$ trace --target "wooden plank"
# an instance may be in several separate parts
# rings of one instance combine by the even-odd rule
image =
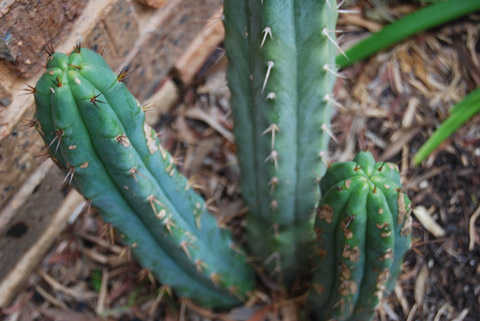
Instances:
[[[18,255],[21,255],[32,246],[47,227],[51,223],[52,215],[61,205],[65,196],[61,186],[63,179],[63,175],[57,167],[52,166],[45,180],[38,182],[27,181],[25,189],[33,190],[32,193],[15,212],[15,215],[6,215],[2,211],[2,223],[8,220],[8,224],[4,224],[0,229],[0,279],[3,279],[13,267],[19,259]]]
[[[36,187],[34,192],[28,200],[19,209],[16,214],[7,225],[0,229],[0,308],[5,308],[10,302],[23,282],[42,260],[45,254],[68,224],[68,219],[83,201],[83,197],[75,191],[71,191],[66,197],[66,191],[62,189],[61,184],[64,178],[59,169],[53,166],[44,181]]]
[[[181,56],[204,27],[212,24],[211,16],[222,4],[223,0],[170,0],[151,20],[151,24],[142,33],[143,39],[135,49],[131,51],[128,60],[131,72],[127,86],[134,95],[141,101],[153,95],[161,85],[166,76],[170,73],[177,60]]]
[[[44,49],[47,42],[58,44],[71,29],[75,20],[81,13],[88,1],[87,0],[69,1],[56,0],[44,1],[17,0],[4,7],[0,14],[0,45],[1,49],[0,58],[16,71],[19,76],[26,78],[33,76],[40,71],[46,59],[47,55]]]
[[[44,144],[40,137],[33,128],[26,130],[23,127],[27,121],[22,121],[13,127],[11,133],[7,136],[0,140],[0,174],[2,178],[0,181],[0,210],[4,207],[6,203],[18,190],[36,169],[45,159],[39,156],[44,148]],[[33,119],[33,106],[25,115],[25,119]]]
[[[8,203],[0,213],[0,231],[6,227],[10,222],[17,212],[28,200],[50,171],[54,165],[53,161],[49,159],[42,163],[39,167],[28,179],[22,187]]]
[[[222,5],[210,18],[211,23],[205,25],[200,34],[196,37],[176,63],[174,67],[174,73],[175,77],[181,80],[184,85],[190,84],[193,80],[195,76],[208,58],[220,44],[224,40],[225,33],[222,21],[223,9]]]

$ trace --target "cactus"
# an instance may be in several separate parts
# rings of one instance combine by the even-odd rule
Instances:
[[[363,152],[357,155],[353,162],[335,163],[329,168],[320,185],[324,197],[317,207],[315,230],[317,237],[317,244],[315,252],[317,257],[317,268],[313,279],[312,290],[309,299],[313,309],[319,320],[337,320],[360,321],[372,319],[375,308],[384,292],[391,291],[400,272],[403,256],[410,246],[410,235],[411,223],[409,198],[401,191],[400,176],[397,166],[390,163],[376,163],[371,153]]]
[[[160,281],[173,287],[179,295],[189,297],[206,307],[231,307],[241,302],[254,285],[253,271],[246,265],[245,257],[232,250],[233,245],[230,233],[217,227],[215,219],[206,209],[204,201],[193,192],[186,178],[179,173],[171,156],[160,144],[155,132],[145,122],[145,116],[141,106],[128,91],[123,83],[125,72],[116,75],[99,55],[78,45],[69,56],[58,52],[51,55],[47,64],[47,72],[40,78],[34,90],[36,106],[36,128],[43,138],[51,156],[66,173],[66,180],[72,183],[98,210],[104,219],[115,227],[140,263],[151,271]]]
[[[318,181],[325,171],[325,157],[330,131],[331,104],[334,103],[331,94],[336,77],[335,56],[337,49],[335,30],[337,15],[336,1],[330,0],[275,1],[265,0],[226,0],[224,4],[225,45],[229,63],[227,77],[232,96],[231,101],[234,116],[238,158],[242,176],[240,184],[243,196],[249,208],[247,219],[248,242],[253,253],[275,279],[288,287],[299,276],[309,270],[314,237],[312,217],[315,206],[320,197]]]
[[[337,8],[335,0],[225,0],[225,46],[230,63],[227,75],[231,91],[242,193],[249,208],[246,221],[249,246],[257,261],[282,288],[277,287],[281,298],[297,294],[291,285],[301,285],[314,272],[308,303],[319,320],[370,320],[381,296],[392,289],[400,272],[403,256],[410,246],[410,201],[402,191],[397,166],[387,163],[377,163],[369,152],[360,153],[352,162],[334,164],[327,170],[326,151],[330,135],[331,106],[337,104],[331,95],[336,77],[335,55],[338,48],[335,39]],[[254,285],[253,270],[247,266],[244,256],[234,251],[230,233],[217,227],[215,220],[207,211],[203,200],[192,191],[187,179],[178,172],[173,158],[160,144],[156,133],[146,123],[142,107],[124,86],[125,71],[115,74],[98,53],[76,46],[72,54],[51,53],[47,65],[47,72],[41,77],[33,91],[37,107],[35,123],[51,157],[66,174],[65,180],[79,190],[98,210],[104,219],[113,225],[141,264],[152,271],[159,280],[173,287],[177,293],[210,308],[229,308],[247,298]]]

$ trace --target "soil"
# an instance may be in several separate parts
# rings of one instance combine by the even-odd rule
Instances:
[[[392,48],[344,70],[335,87],[335,98],[343,106],[337,108],[333,122],[333,132],[338,142],[332,140],[329,152],[330,161],[349,160],[361,149],[368,149],[379,159],[399,163],[405,188],[415,207],[412,250],[405,257],[404,269],[394,293],[383,299],[377,314],[377,320],[442,320],[469,321],[480,320],[480,220],[476,220],[480,207],[480,115],[474,116],[418,167],[412,166],[413,155],[447,116],[449,108],[480,84],[480,15],[476,14],[411,38]],[[265,289],[246,305],[228,312],[218,313],[198,307],[189,301],[175,297],[167,288],[157,283],[149,272],[140,268],[130,256],[128,249],[121,246],[111,228],[92,209],[79,216],[44,260],[10,308],[1,312],[5,320],[247,320],[291,320],[281,316],[274,297]],[[184,88],[181,100],[176,108],[163,116],[157,127],[164,144],[179,161],[179,168],[192,179],[219,220],[233,229],[235,235],[241,242],[244,208],[238,187],[239,172],[235,164],[235,146],[232,140],[232,121],[225,78],[226,61],[220,48],[204,66],[193,85]],[[382,22],[366,19],[363,10],[372,9],[365,1],[358,1],[358,6],[352,8],[363,12],[346,14],[340,18],[338,29],[342,30],[340,44],[346,48],[380,26]],[[408,4],[387,8],[389,15],[396,17],[418,7]]]

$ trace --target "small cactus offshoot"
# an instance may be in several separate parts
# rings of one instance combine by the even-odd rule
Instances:
[[[172,157],[160,144],[156,132],[145,123],[145,115],[141,106],[125,87],[126,70],[116,74],[110,69],[101,56],[94,52],[77,45],[69,56],[61,53],[52,53],[47,64],[47,71],[36,84],[34,94],[36,105],[35,125],[45,142],[51,157],[66,173],[66,182],[71,182],[98,210],[105,221],[113,225],[141,264],[150,270],[163,283],[170,285],[179,295],[189,297],[204,306],[226,308],[240,303],[254,286],[253,270],[246,264],[245,257],[233,251],[231,233],[218,227],[215,219],[207,210],[204,202],[191,188],[186,178],[179,173]]]
[[[410,215],[411,207],[409,199],[401,189],[400,176],[397,166],[391,163],[376,162],[370,152],[361,152],[350,162],[333,164],[327,171],[320,184],[323,197],[316,210],[315,230],[317,238],[315,253],[316,257],[316,268],[309,300],[318,320],[339,320],[358,321],[371,320],[379,300],[385,292],[393,289],[397,277],[400,272],[403,256],[410,246],[411,219]]]

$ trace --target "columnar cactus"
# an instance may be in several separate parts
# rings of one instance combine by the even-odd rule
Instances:
[[[351,162],[333,164],[321,181],[321,189],[324,196],[317,208],[315,230],[317,236],[316,255],[317,266],[313,280],[310,301],[313,309],[319,320],[334,320],[363,321],[372,319],[376,307],[383,293],[392,289],[400,272],[402,259],[410,244],[411,219],[410,214],[410,201],[401,189],[400,176],[396,165],[389,163],[376,163],[370,152],[362,152]]]
[[[316,204],[320,197],[318,181],[325,171],[325,152],[329,141],[331,106],[334,101],[331,94],[336,77],[335,57],[336,53],[335,31],[337,16],[336,0],[288,0],[282,1],[262,0],[226,0],[224,4],[224,23],[226,31],[225,47],[229,59],[228,80],[232,96],[231,102],[235,121],[235,131],[239,164],[242,172],[241,187],[243,196],[249,207],[247,218],[247,229],[250,248],[271,275],[287,286],[299,275],[309,269],[309,258],[313,248],[312,215]]]
[[[217,227],[214,217],[209,214],[202,199],[193,192],[187,180],[177,170],[172,157],[159,143],[156,133],[145,122],[145,116],[141,106],[126,88],[123,82],[126,73],[116,74],[110,69],[101,56],[92,51],[77,46],[70,56],[59,53],[52,54],[47,65],[47,71],[40,79],[35,87],[36,115],[36,127],[47,145],[50,155],[66,173],[66,180],[70,182],[97,208],[104,219],[113,225],[141,264],[152,271],[161,282],[171,285],[180,295],[188,297],[207,307],[230,307],[240,302],[253,287],[254,277],[243,256],[233,251],[230,233]]]
[[[229,60],[228,79],[231,90],[243,196],[249,207],[247,218],[248,243],[257,260],[273,278],[285,287],[290,287],[300,277],[303,282],[314,272],[309,299],[310,307],[319,320],[335,320],[362,321],[371,319],[381,296],[392,288],[401,269],[401,261],[410,244],[410,201],[402,191],[397,167],[389,163],[376,163],[369,152],[360,153],[352,162],[334,164],[327,170],[325,155],[329,139],[331,107],[336,103],[331,94],[336,77],[335,57],[338,48],[335,39],[337,9],[335,0],[225,0],[226,49]],[[234,251],[230,233],[217,227],[215,219],[209,214],[202,199],[192,191],[187,179],[180,174],[171,155],[163,149],[155,132],[146,123],[142,107],[128,91],[123,82],[127,73],[114,74],[99,54],[77,46],[71,54],[52,53],[47,64],[47,71],[39,80],[34,90],[36,105],[36,128],[43,138],[51,157],[65,172],[67,182],[72,183],[98,210],[104,219],[113,225],[141,264],[152,271],[161,282],[171,285],[180,295],[189,297],[206,307],[230,308],[245,299],[254,286],[253,271],[246,264],[244,256]]]

